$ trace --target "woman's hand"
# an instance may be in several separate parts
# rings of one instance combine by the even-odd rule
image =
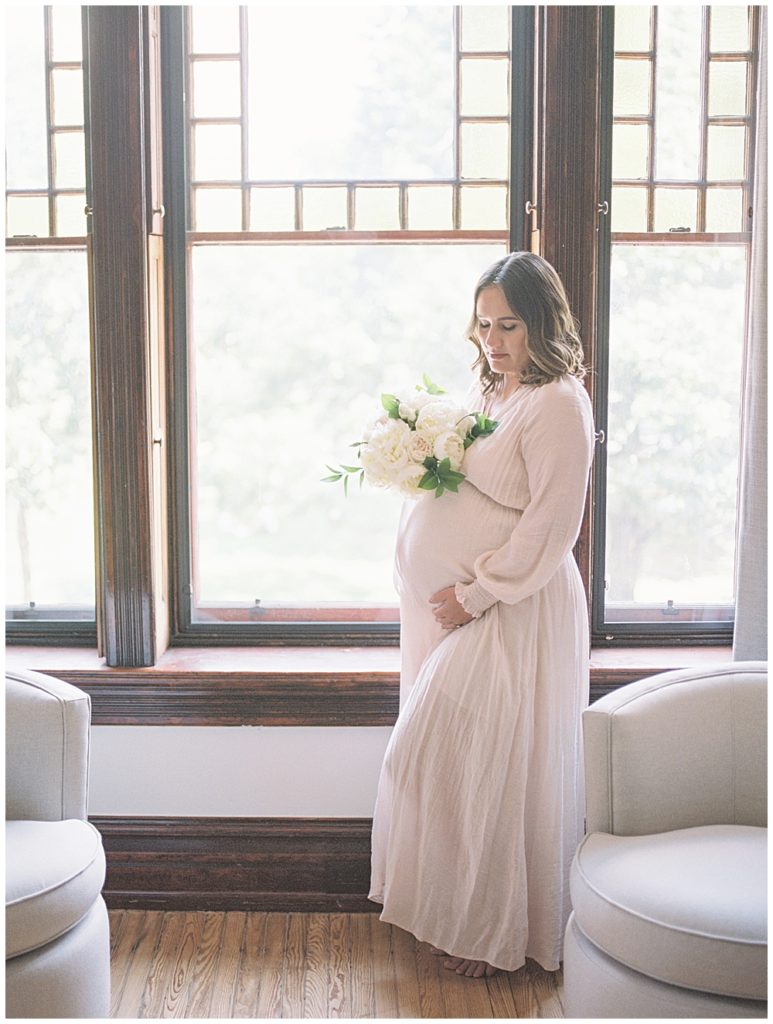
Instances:
[[[451,586],[438,591],[430,597],[430,603],[435,605],[433,613],[435,618],[444,629],[453,629],[472,621],[473,616],[466,612],[456,598],[455,588]]]

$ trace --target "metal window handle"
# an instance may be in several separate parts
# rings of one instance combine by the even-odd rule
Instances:
[[[596,441],[600,444],[604,444],[606,439],[605,431],[602,429],[595,432],[594,436]]]
[[[606,200],[597,204],[597,213],[601,214],[605,216],[609,214],[609,204]]]
[[[159,214],[163,218],[165,215],[165,208],[162,203],[159,207],[151,209],[153,214]]]
[[[531,200],[527,200],[525,204],[525,211],[527,215],[530,215],[537,212],[537,207]]]

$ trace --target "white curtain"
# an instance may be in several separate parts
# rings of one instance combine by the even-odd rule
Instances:
[[[767,371],[767,102],[767,10],[763,5],[760,9],[760,44],[757,92],[757,135],[755,160],[749,310],[744,367],[737,534],[735,616],[733,655],[735,660],[767,659]]]

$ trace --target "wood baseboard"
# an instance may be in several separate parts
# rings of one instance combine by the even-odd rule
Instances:
[[[368,900],[371,818],[246,818],[96,817],[90,819],[103,836],[108,871],[103,895],[110,909],[235,910],[321,912],[376,912],[379,906]]]

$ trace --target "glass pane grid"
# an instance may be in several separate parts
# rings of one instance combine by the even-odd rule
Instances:
[[[442,175],[428,167],[423,174],[357,176],[337,175],[255,175],[254,150],[262,141],[271,149],[271,138],[257,128],[255,106],[261,101],[250,88],[250,57],[255,61],[254,40],[250,38],[252,8],[231,9],[222,24],[215,8],[194,6],[187,12],[189,170],[191,231],[197,234],[248,232],[259,234],[338,231],[397,232],[507,231],[510,85],[510,17],[507,7],[439,8],[448,25],[447,94],[454,98],[445,132],[453,151],[452,163]],[[363,29],[363,14],[355,12],[347,16],[357,30]],[[237,224],[235,190],[241,190],[241,218]],[[490,192],[473,197],[472,186],[486,186]],[[297,171],[308,171],[308,160],[298,160]],[[280,28],[284,15],[273,14]],[[290,119],[299,135],[303,126]],[[288,198],[293,191],[295,201],[293,210]],[[335,150],[335,138],[326,147]]]
[[[32,77],[28,82],[16,67],[8,67],[8,110],[21,109],[25,124],[7,133],[7,163],[23,165],[21,171],[7,176],[6,201],[6,238],[83,238],[87,232],[85,213],[85,148],[81,20],[81,6],[66,7],[45,7],[30,9],[25,45],[21,47],[26,74]],[[30,163],[28,153],[36,148],[29,145],[29,131],[46,141],[39,147],[39,159]],[[42,101],[33,109],[27,109],[26,97],[35,91]],[[18,96],[13,93],[15,84],[20,92]]]
[[[750,185],[750,150],[752,55],[750,48],[753,20],[750,8],[618,7],[616,11],[613,123],[613,157],[612,232],[625,234],[674,233],[683,242],[686,234],[740,233],[748,229],[745,212]]]

